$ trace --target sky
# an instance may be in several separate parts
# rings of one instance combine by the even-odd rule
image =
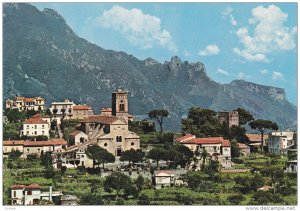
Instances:
[[[38,9],[51,8],[59,12],[77,35],[103,48],[125,52],[143,60],[150,57],[162,63],[170,60],[172,56],[177,56],[183,61],[204,63],[208,76],[218,83],[229,83],[233,80],[240,79],[260,84],[284,88],[289,101],[297,105],[297,22],[297,3],[292,3],[33,3]]]

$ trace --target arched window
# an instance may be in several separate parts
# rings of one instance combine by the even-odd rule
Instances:
[[[105,148],[107,145],[107,143],[104,143]]]
[[[117,142],[122,142],[122,136],[117,136],[116,139]]]
[[[131,142],[131,146],[135,145],[134,144],[134,142]]]
[[[123,100],[121,100],[119,106],[119,110],[120,112],[124,112],[125,110],[125,105]]]

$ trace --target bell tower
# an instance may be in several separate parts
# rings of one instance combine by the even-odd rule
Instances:
[[[112,115],[114,116],[126,118],[128,115],[128,94],[126,91],[119,89],[118,90],[112,93]]]

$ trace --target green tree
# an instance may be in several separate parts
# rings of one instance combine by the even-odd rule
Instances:
[[[15,150],[13,149],[9,154],[9,158],[15,160],[15,159],[19,159],[20,157],[23,153],[21,151],[17,150]]]
[[[192,159],[194,155],[192,151],[187,147],[183,145],[175,145],[170,153],[171,153],[171,157],[172,155],[176,158],[172,161],[176,161],[176,159],[181,166],[181,167],[185,167],[188,162]]]
[[[99,146],[95,145],[91,145],[85,150],[85,154],[86,154],[88,158],[93,160],[93,169],[94,169],[96,162],[96,161],[101,155],[101,148]]]
[[[258,120],[251,121],[249,124],[251,128],[259,131],[261,135],[261,151],[263,154],[263,137],[264,133],[268,130],[278,130],[278,125],[275,123],[271,121],[267,120],[258,119]]]
[[[242,201],[244,200],[244,196],[242,194],[238,193],[239,194],[230,195],[227,199],[230,203],[232,205],[239,205],[241,202]]]
[[[232,158],[236,158],[240,156],[241,152],[240,154],[240,149],[239,149],[237,141],[235,139],[231,141],[231,156]]]
[[[236,111],[238,111],[239,117],[239,125],[244,125],[253,120],[254,120],[254,119],[251,113],[246,110],[242,108],[237,108]]]
[[[139,196],[138,200],[139,198],[138,203],[138,205],[150,205],[150,200],[149,196],[144,193],[143,193]]]
[[[142,150],[138,149],[139,150],[131,149],[126,151],[125,151],[121,153],[120,161],[129,161],[129,165],[132,161],[133,166],[136,162],[141,161],[142,161],[145,155],[143,151],[142,153]]]
[[[88,193],[90,192],[86,193],[80,198],[80,205],[102,205],[104,204],[102,196],[99,194]],[[90,188],[94,188],[96,187],[92,187]]]
[[[231,140],[235,139],[240,143],[247,143],[249,142],[249,138],[246,135],[246,129],[244,127],[240,126],[235,126],[235,125],[229,128],[229,139]]]
[[[116,192],[116,196],[115,201],[116,201],[121,191],[126,192],[126,190],[131,189],[132,185],[132,182],[130,177],[123,174],[119,172],[113,172],[111,175],[107,176],[104,183],[104,187],[106,191],[110,192],[113,190],[117,191]]]
[[[51,117],[52,117],[52,114],[50,109],[48,107],[45,112],[45,115],[47,115]]]
[[[38,155],[36,154],[31,154],[27,155],[26,161],[27,160],[33,162],[33,161],[37,161],[38,159]]]
[[[159,160],[166,160],[167,156],[167,152],[168,154],[167,150],[159,148],[155,148],[151,149],[148,153],[147,157],[156,161],[157,162],[157,166],[158,168]]]
[[[165,109],[155,109],[157,110],[153,110],[148,113],[149,118],[154,119],[159,123],[160,127],[160,131],[162,134],[163,130],[163,126],[162,128],[164,118],[167,118],[169,116],[169,112]]]
[[[51,152],[46,152],[45,154],[41,155],[41,159],[42,163],[43,164],[45,168],[49,168],[52,167],[53,161],[51,154]]]
[[[137,187],[138,191],[141,191],[143,189],[145,182],[144,178],[142,177],[144,176],[139,175],[135,181],[134,182],[134,183]]]
[[[10,123],[14,123],[21,122],[25,120],[27,118],[25,113],[24,111],[20,111],[17,109],[6,109],[4,113],[4,114],[7,118]]]
[[[188,116],[187,118],[182,120],[182,132],[187,133],[194,134],[198,137],[206,137],[211,136],[209,137],[218,136],[224,136],[224,132],[223,127],[219,121],[217,117],[217,112],[213,111],[213,110],[194,107],[193,106],[190,110],[189,108]]]
[[[21,127],[21,123],[8,123],[3,125],[3,140],[19,140],[20,138],[20,132],[19,132]]]

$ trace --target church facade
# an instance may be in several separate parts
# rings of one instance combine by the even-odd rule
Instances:
[[[122,90],[118,90],[112,93],[112,101],[111,116],[106,113],[102,113],[99,115],[95,115],[89,116],[80,122],[80,130],[75,133],[85,134],[86,141],[78,143],[79,142],[75,142],[75,145],[68,147],[63,154],[62,164],[68,167],[75,167],[79,166],[92,167],[93,163],[84,153],[88,146],[93,145],[97,145],[105,149],[116,157],[120,156],[122,152],[132,149],[140,149],[140,137],[133,132],[129,131],[128,124],[131,116],[128,112],[128,93]]]

